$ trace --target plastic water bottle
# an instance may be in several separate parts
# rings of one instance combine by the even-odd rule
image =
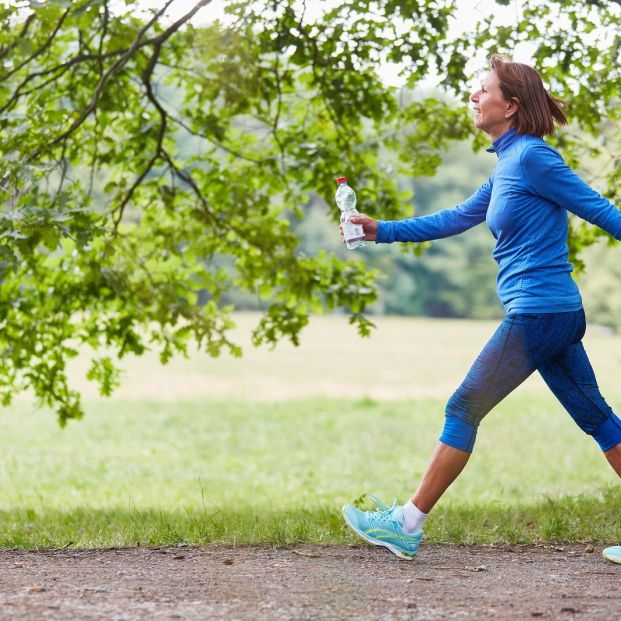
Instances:
[[[354,190],[348,185],[346,177],[340,177],[336,179],[337,187],[335,198],[337,205],[341,210],[341,218],[340,220],[343,232],[344,240],[348,249],[356,249],[365,245],[364,233],[362,225],[350,223],[350,216],[359,214],[356,208],[356,196]]]

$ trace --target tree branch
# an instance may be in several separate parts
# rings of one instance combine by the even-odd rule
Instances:
[[[45,148],[50,148],[56,145],[78,129],[96,108],[100,97],[107,82],[110,78],[124,66],[138,48],[143,36],[165,12],[174,0],[169,0],[138,33],[135,38],[132,44],[128,49],[101,77],[90,102],[78,117],[65,132],[53,139]],[[43,147],[32,153],[28,161],[35,159],[42,153]]]
[[[610,2],[612,2],[621,6],[621,0],[608,0],[605,2],[601,0],[585,0],[586,4],[592,5],[596,6],[600,8],[604,7]]]
[[[43,53],[50,45],[60,30],[65,20],[70,13],[70,9],[67,9],[62,15],[52,32],[40,48],[39,48],[29,57],[16,67],[4,75],[0,76],[0,82],[5,82],[22,68],[31,62]]]
[[[212,137],[196,131],[190,127],[187,123],[180,118],[167,113],[170,120],[177,124],[191,135],[207,141],[211,143],[218,148],[242,160],[259,165],[265,164],[274,161],[275,157],[271,157],[260,159],[255,159],[225,145],[219,141]]]
[[[36,13],[32,12],[26,19],[22,28],[22,29],[11,44],[0,50],[0,59],[4,58],[8,53],[14,49],[20,40],[24,38],[27,34],[30,26],[34,21],[36,17]]]
[[[136,190],[161,156],[163,141],[166,133],[167,125],[167,114],[155,95],[151,80],[153,72],[158,60],[164,40],[155,44],[155,49],[141,77],[142,82],[145,86],[147,97],[157,110],[160,117],[160,123],[157,138],[157,142],[154,154],[141,174],[137,177],[121,202],[113,219],[114,225],[114,230],[116,231],[122,219],[125,208],[131,199]]]
[[[179,169],[165,149],[162,149],[162,156],[169,165],[174,174],[191,188],[193,192],[199,201],[207,217],[211,220],[213,224],[219,224],[218,220],[214,214],[205,198],[190,173]]]
[[[160,121],[155,152],[140,175],[136,178],[118,207],[113,220],[114,224],[115,232],[122,219],[125,208],[131,199],[134,193],[159,159],[163,156],[163,143],[168,124],[168,114],[157,98],[153,89],[152,80],[153,73],[158,61],[163,43],[199,10],[211,2],[211,0],[200,0],[191,11],[175,22],[160,35],[152,40],[154,50],[145,69],[141,75],[141,79],[145,87],[147,97],[156,109],[160,117]]]

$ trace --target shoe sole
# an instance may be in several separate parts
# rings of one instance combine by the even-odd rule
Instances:
[[[378,540],[370,537],[360,530],[350,522],[345,512],[347,505],[343,505],[342,514],[348,526],[357,534],[369,543],[373,545],[384,547],[391,551],[394,554],[401,559],[410,561],[415,559],[416,552],[410,555],[404,553],[393,545],[388,542]]]
[[[621,564],[621,555],[619,554],[620,550],[620,546],[615,546],[613,547],[604,549],[602,553],[603,558],[609,561],[614,563]],[[613,551],[614,548],[614,553]]]

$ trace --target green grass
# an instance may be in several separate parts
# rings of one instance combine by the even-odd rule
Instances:
[[[367,397],[356,400],[314,399],[275,401],[92,401],[86,419],[59,430],[52,416],[22,402],[3,412],[0,446],[0,547],[93,547],[223,542],[232,543],[350,542],[355,539],[342,526],[340,506],[369,491],[391,502],[393,495],[404,501],[422,474],[442,426],[444,399],[377,401]],[[428,523],[428,540],[442,542],[621,541],[621,486],[593,441],[582,434],[551,396],[526,393],[509,396],[482,424],[475,452],[465,472],[434,511]]]

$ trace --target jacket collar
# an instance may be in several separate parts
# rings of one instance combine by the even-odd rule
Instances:
[[[500,157],[515,141],[518,135],[515,128],[511,128],[496,139],[489,148],[486,149],[488,152],[495,153]]]

